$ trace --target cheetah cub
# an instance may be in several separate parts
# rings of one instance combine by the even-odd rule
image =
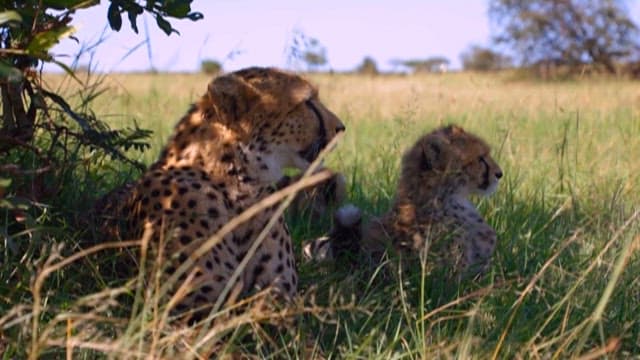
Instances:
[[[454,273],[464,276],[474,276],[487,270],[497,239],[495,230],[486,223],[468,198],[473,194],[488,196],[494,192],[503,173],[499,166],[490,155],[490,148],[483,140],[455,125],[451,125],[434,130],[422,137],[403,155],[401,174],[392,207],[388,212],[363,224],[361,211],[353,205],[344,206],[336,212],[335,225],[329,235],[307,243],[303,251],[307,258],[322,260],[340,257],[346,249],[357,249],[377,263],[386,251],[400,255],[423,254],[430,252],[452,267]]]

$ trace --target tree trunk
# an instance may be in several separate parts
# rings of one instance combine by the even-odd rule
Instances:
[[[2,128],[0,128],[0,135],[16,139],[22,142],[28,142],[33,140],[35,120],[35,112],[29,111],[25,111],[25,106],[23,98],[23,91],[25,83],[23,81],[19,82],[7,82],[0,85],[0,89],[2,102]],[[5,151],[15,146],[10,144],[1,144],[0,151]]]

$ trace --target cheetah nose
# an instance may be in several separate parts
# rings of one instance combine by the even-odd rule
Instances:
[[[346,130],[346,128],[343,124],[341,124],[337,126],[336,127],[335,129],[336,133],[338,133],[342,132]]]
[[[502,178],[503,175],[502,171],[499,171],[495,173],[496,178],[498,179]]]

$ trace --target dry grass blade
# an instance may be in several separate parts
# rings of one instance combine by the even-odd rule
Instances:
[[[601,359],[609,354],[617,352],[621,344],[621,340],[618,338],[610,338],[604,346],[593,350],[575,359],[578,360],[588,360]]]
[[[511,308],[512,313],[507,322],[495,348],[492,357],[493,360],[497,359],[499,353],[509,331],[512,323],[519,308],[523,301],[550,266],[567,247],[577,239],[580,232],[575,232],[571,237],[565,240],[558,250],[548,259],[537,273],[533,277],[529,283],[522,292]]]
[[[601,297],[592,314],[588,319],[588,323],[585,331],[576,348],[575,353],[576,355],[580,353],[593,329],[596,323],[600,321],[604,312],[604,310],[612,295],[616,285],[622,274],[633,252],[633,246],[638,237],[629,236],[623,245],[618,258],[615,263],[612,273],[606,287],[603,292]],[[629,218],[625,225],[635,222],[640,213],[639,209]]]
[[[200,348],[205,344],[218,336],[242,325],[259,323],[264,321],[285,319],[304,314],[311,314],[318,318],[323,318],[323,314],[334,313],[340,311],[358,312],[367,313],[366,309],[360,309],[352,303],[347,303],[343,305],[334,305],[328,308],[319,306],[315,304],[305,305],[302,301],[288,304],[283,309],[273,309],[265,310],[264,303],[272,300],[268,289],[258,293],[249,298],[242,300],[243,305],[249,305],[249,309],[224,321],[218,322],[211,328],[203,327],[206,332],[200,342],[189,348],[196,350]]]
[[[23,323],[28,321],[32,315],[30,306],[24,305],[21,304],[13,307],[5,314],[0,318],[0,330],[5,330],[17,324]]]
[[[443,305],[435,309],[424,315],[421,321],[425,321],[430,318],[447,309],[455,306],[465,302],[470,299],[478,297],[482,297],[490,293],[497,288],[506,285],[513,283],[513,281],[506,281],[499,284],[492,284],[484,288],[479,289],[463,296],[459,297],[454,300]]]
[[[289,203],[286,201],[278,207],[272,216],[248,249],[246,254],[227,282],[221,294],[213,307],[211,312],[212,314],[220,310],[223,304],[224,299],[226,299],[229,293],[233,288],[236,295],[240,291],[237,288],[237,281],[240,276],[268,233],[272,228],[286,207]],[[323,175],[318,178],[326,179],[331,175],[326,172],[315,174],[318,175]],[[288,194],[282,197],[294,196],[297,191],[293,191]],[[234,301],[235,296],[231,296],[229,300]],[[308,183],[315,183],[313,180]]]
[[[134,358],[148,358],[148,354],[141,352],[136,352],[126,348],[123,348],[116,342],[109,343],[105,342],[99,342],[85,341],[73,339],[67,340],[45,340],[44,344],[48,346],[65,348],[67,347],[99,351],[106,354],[117,355],[122,356],[120,357],[129,359]]]
[[[178,280],[179,276],[186,272],[195,262],[198,258],[205,254],[214,246],[222,240],[224,236],[240,225],[250,219],[258,213],[280,202],[284,197],[294,195],[299,191],[307,187],[312,186],[329,178],[332,174],[328,172],[320,172],[287,187],[273,194],[247,209],[241,214],[231,220],[216,233],[200,246],[175,272],[162,287],[160,293],[161,296],[166,294]]]
[[[586,278],[598,265],[603,257],[616,242],[617,240],[634,220],[638,215],[637,211],[632,217],[628,219],[614,234],[608,242],[604,246],[587,268],[581,273],[579,278],[575,280],[572,286],[561,300],[554,305],[555,308],[543,323],[534,335],[523,348],[523,352],[530,348],[541,333],[552,320],[555,315],[561,308],[573,295],[580,285],[584,282]],[[572,332],[565,341],[563,345],[556,351],[555,357],[558,357],[562,350],[577,334],[577,332]],[[574,327],[578,330],[585,326],[585,322],[584,321]]]
[[[33,297],[32,320],[32,337],[31,350],[28,358],[34,360],[38,358],[39,350],[39,345],[40,339],[38,335],[39,325],[39,319],[42,308],[41,291],[43,285],[48,276],[55,272],[76,261],[92,254],[108,249],[128,247],[139,246],[141,243],[140,240],[125,241],[105,243],[96,245],[78,252],[52,265],[48,259],[42,269],[36,276],[35,280],[32,285],[31,289]]]

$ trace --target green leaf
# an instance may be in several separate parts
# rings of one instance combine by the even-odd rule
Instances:
[[[0,188],[8,188],[10,185],[12,181],[10,178],[0,178]]]
[[[122,26],[122,22],[121,15],[119,7],[116,3],[112,3],[109,8],[108,11],[108,19],[110,26],[114,31],[118,31],[120,30]]]
[[[85,133],[95,132],[85,118],[80,114],[76,113],[66,101],[63,97],[55,93],[42,89],[42,94],[46,96],[53,101],[59,105],[65,113],[75,120]]]
[[[13,197],[8,199],[4,199],[0,201],[0,208],[15,209],[23,210],[27,210],[30,208],[31,204],[28,200],[23,198],[17,197]]]
[[[164,10],[168,16],[178,18],[182,18],[186,17],[189,13],[191,9],[190,8],[190,4],[181,1],[179,2],[175,2],[167,4]]]
[[[203,19],[204,17],[202,13],[198,12],[192,12],[187,15],[187,19],[188,18],[193,21],[197,21]]]
[[[15,21],[19,22],[22,21],[22,18],[18,12],[14,11],[2,11],[4,12],[0,12],[0,25],[11,21]]]
[[[137,34],[138,34],[137,19],[138,13],[131,11],[128,12],[128,17],[132,30]]]
[[[99,0],[43,0],[43,6],[52,8],[56,10],[70,10],[90,7],[99,4]]]
[[[75,28],[71,26],[63,26],[61,27],[38,33],[31,41],[28,45],[26,49],[29,54],[35,56],[45,59],[48,59],[47,52],[50,48],[56,44],[62,39],[69,36],[75,32]]]
[[[155,5],[156,1],[157,0],[147,0],[145,7],[146,10],[150,12],[152,11]]]
[[[171,35],[171,33],[175,31],[176,33],[178,32],[174,30],[169,22],[165,20],[162,16],[158,15],[156,17],[157,24],[167,35]]]

